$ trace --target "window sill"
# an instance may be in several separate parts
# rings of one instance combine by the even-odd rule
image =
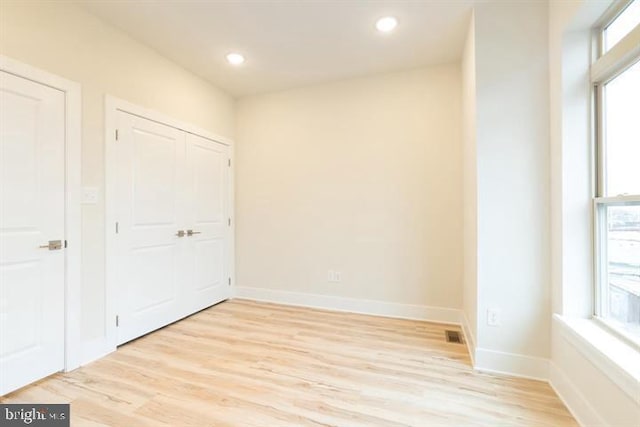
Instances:
[[[640,352],[624,341],[600,326],[596,320],[566,317],[555,314],[554,318],[561,326],[560,331],[562,336],[574,346],[579,352],[599,369],[635,401],[640,403],[639,387],[640,381]]]

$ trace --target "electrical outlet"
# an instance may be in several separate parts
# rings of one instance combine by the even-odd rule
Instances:
[[[81,203],[84,204],[97,204],[99,200],[99,192],[98,188],[92,187],[83,187],[82,190],[81,199]]]
[[[496,327],[501,325],[501,311],[498,309],[487,309],[487,325]]]
[[[341,272],[336,271],[332,270],[329,270],[327,276],[328,283],[329,282],[336,283],[341,281]]]

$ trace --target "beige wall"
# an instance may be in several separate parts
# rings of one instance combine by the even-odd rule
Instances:
[[[238,286],[242,286],[441,307],[460,308],[462,301],[462,201],[460,125],[461,115],[460,73],[458,65],[445,65],[419,70],[388,74],[245,98],[238,101],[236,191],[236,265]],[[342,272],[342,283],[327,283],[327,273],[330,269]]]
[[[99,339],[104,335],[104,139],[104,94],[113,95],[195,125],[222,136],[233,137],[234,127],[234,101],[230,96],[157,54],[152,50],[134,41],[122,32],[73,6],[49,2],[13,2],[3,0],[0,6],[0,54],[4,55],[80,83],[82,91],[82,181],[83,185],[100,189],[101,197],[98,205],[85,205],[82,212],[83,252],[83,300],[82,328],[84,340]]]

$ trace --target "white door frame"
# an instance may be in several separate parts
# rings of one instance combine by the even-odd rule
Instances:
[[[229,154],[233,166],[234,156],[234,145],[232,140],[212,133],[196,126],[175,119],[153,110],[148,109],[110,95],[105,95],[105,245],[105,277],[106,291],[105,317],[107,345],[110,351],[115,351],[117,347],[117,333],[115,321],[116,311],[117,285],[114,281],[115,273],[115,268],[113,260],[115,256],[115,224],[117,220],[115,207],[116,197],[115,187],[116,177],[114,173],[117,163],[114,147],[116,143],[117,115],[119,111],[124,112],[187,132],[225,145],[229,147]],[[235,244],[234,187],[234,169],[232,168],[229,175],[229,215],[232,220],[231,224],[229,248],[230,253],[228,269],[232,284],[235,284]]]
[[[0,54],[0,70],[64,92],[65,96],[65,238],[68,247],[64,250],[65,261],[65,371],[70,371],[81,365],[81,250],[81,133],[81,88],[79,84],[4,56]]]

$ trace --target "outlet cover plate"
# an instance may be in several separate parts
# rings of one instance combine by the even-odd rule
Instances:
[[[498,309],[492,308],[494,309],[487,309],[487,325],[490,326],[497,327],[501,325],[501,311]]]
[[[94,187],[83,187],[82,189],[81,200],[82,204],[89,204],[93,205],[98,204],[99,198],[99,189]]]

